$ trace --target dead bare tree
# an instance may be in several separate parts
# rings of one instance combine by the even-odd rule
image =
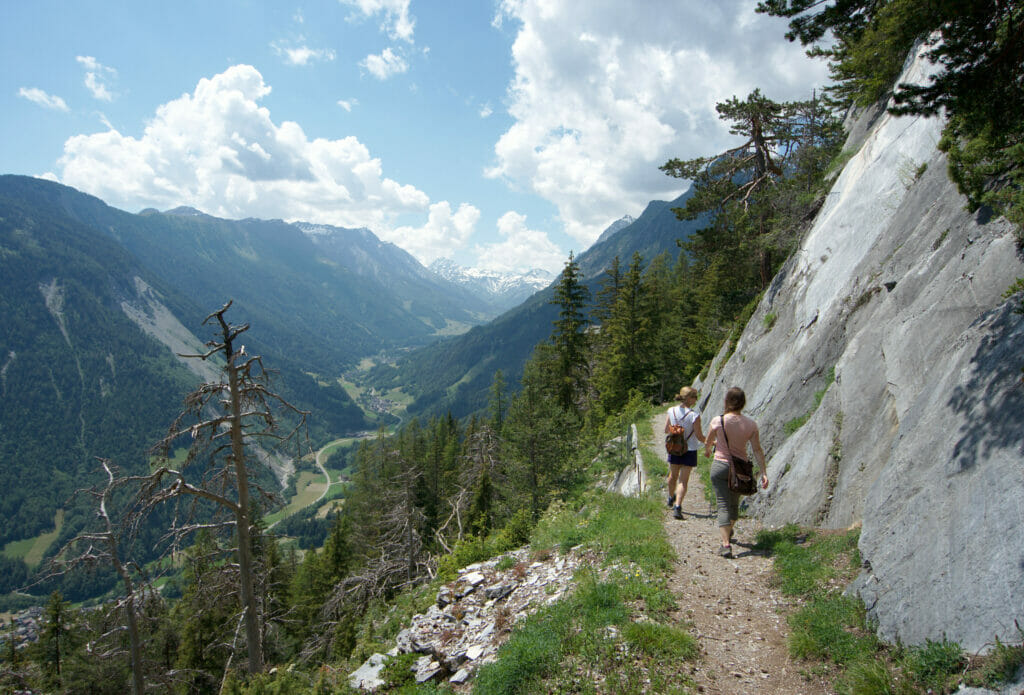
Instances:
[[[88,495],[95,499],[99,528],[83,532],[70,539],[54,557],[49,560],[47,571],[41,574],[39,582],[80,569],[94,569],[99,565],[108,565],[114,568],[124,587],[124,595],[108,606],[112,614],[122,610],[127,625],[122,625],[120,620],[113,621],[117,626],[87,644],[87,651],[102,658],[109,658],[124,654],[118,645],[104,651],[103,645],[115,634],[127,630],[132,677],[132,695],[143,695],[145,684],[142,651],[143,644],[138,619],[139,608],[147,599],[160,600],[142,568],[130,559],[122,557],[122,549],[130,545],[136,536],[139,518],[130,516],[118,518],[112,510],[112,499],[118,489],[137,483],[142,477],[136,476],[118,477],[115,467],[107,459],[98,459],[106,475],[105,485],[76,491],[75,496]]]
[[[421,472],[407,462],[399,460],[398,451],[388,450],[387,457],[399,464],[381,489],[380,508],[382,512],[376,523],[373,538],[373,553],[358,571],[344,578],[338,583],[320,611],[320,629],[303,647],[303,658],[311,659],[314,655],[332,651],[338,622],[360,615],[374,601],[386,599],[396,592],[425,580],[433,576],[433,564],[421,535],[425,518],[422,510],[416,505],[414,491]]]
[[[206,344],[207,352],[180,356],[207,360],[222,359],[225,378],[217,382],[205,383],[186,397],[185,408],[153,451],[158,457],[158,466],[142,483],[137,505],[139,511],[144,512],[168,501],[190,498],[182,516],[180,511],[167,535],[175,549],[203,528],[217,533],[232,528],[236,536],[235,551],[237,566],[228,563],[223,569],[236,578],[248,658],[247,670],[252,673],[262,672],[264,666],[260,604],[254,591],[253,520],[254,502],[246,453],[246,446],[279,446],[294,439],[304,426],[308,413],[297,408],[269,388],[269,377],[260,356],[248,356],[238,337],[250,328],[248,324],[231,325],[224,316],[233,303],[229,301],[222,308],[206,317],[203,323],[216,325],[216,337]],[[183,440],[190,441],[185,463],[175,468],[170,456],[176,445]],[[203,522],[199,511],[207,502],[227,516]],[[292,429],[282,432],[279,428],[279,416],[283,411],[293,420]],[[270,494],[257,488],[266,498],[273,498]]]
[[[507,478],[499,456],[500,438],[490,425],[483,425],[468,437],[466,453],[462,458],[458,489],[446,500],[451,511],[443,524],[435,530],[435,538],[446,553],[450,553],[456,543],[464,538],[472,529],[467,528],[467,519],[470,515],[475,493],[483,478],[488,478],[491,486],[499,499],[503,496],[500,491],[507,487]]]

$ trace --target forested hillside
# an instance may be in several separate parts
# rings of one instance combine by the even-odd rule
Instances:
[[[0,512],[6,520],[0,532],[0,545],[57,529],[60,538],[68,538],[87,524],[92,512],[80,506],[64,507],[73,492],[97,475],[96,457],[113,458],[134,471],[145,465],[147,450],[166,427],[195,376],[159,343],[143,333],[123,312],[120,303],[136,295],[133,278],[142,276],[159,288],[160,282],[148,274],[130,254],[111,241],[53,211],[7,195],[0,197],[0,274],[3,278],[0,307],[4,327],[0,341],[3,358],[0,370],[0,488]],[[5,593],[25,583],[28,573],[21,559],[4,557],[0,593]]]
[[[147,464],[147,452],[181,409],[182,397],[206,372],[189,370],[173,352],[202,352],[208,328],[199,325],[210,311],[233,299],[234,319],[259,326],[247,338],[249,354],[261,354],[274,369],[274,386],[293,404],[312,413],[308,421],[311,445],[395,420],[386,414],[363,412],[337,380],[362,357],[389,348],[423,344],[437,332],[451,332],[481,320],[482,303],[456,286],[437,280],[407,253],[365,231],[318,227],[315,235],[279,221],[223,221],[188,209],[132,215],[64,186],[28,177],[4,176],[0,178],[0,289],[2,402],[0,408],[0,482],[8,492],[0,498],[0,509],[8,521],[0,532],[0,549],[17,540],[0,559],[5,568],[0,595],[22,584],[29,573],[22,559],[33,565],[82,528],[89,511],[66,504],[74,491],[96,481],[98,457],[108,458],[126,471],[137,472]],[[73,591],[75,599],[91,594],[86,580]],[[95,581],[96,591],[109,582]]]

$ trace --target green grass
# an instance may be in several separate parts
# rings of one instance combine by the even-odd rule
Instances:
[[[603,674],[610,692],[627,693],[647,692],[647,682],[658,692],[671,692],[668,685],[686,680],[681,666],[698,655],[696,640],[679,627],[653,621],[632,621],[627,591],[617,580],[601,581],[593,571],[584,569],[577,574],[577,591],[569,597],[548,606],[522,621],[499,651],[497,660],[480,668],[472,692],[484,694],[563,692],[594,692],[595,674]]]
[[[948,641],[944,637],[940,642],[927,639],[923,645],[918,645],[907,648],[901,662],[917,683],[934,692],[945,692],[952,681],[967,665],[967,661],[959,644]]]
[[[655,659],[682,660],[691,660],[697,657],[699,650],[697,640],[687,632],[675,626],[652,622],[630,623],[623,628],[623,636],[626,641],[640,652]]]
[[[844,665],[873,659],[879,647],[878,640],[866,624],[864,606],[856,599],[837,593],[817,597],[788,618],[791,631],[788,642],[791,655],[799,659],[821,659]]]
[[[774,556],[774,566],[778,576],[782,593],[792,596],[814,596],[832,580],[856,571],[860,561],[857,545],[859,538],[859,529],[840,534],[817,534],[813,531],[806,531],[792,523],[779,529],[758,531],[754,548]]]
[[[55,530],[44,533],[32,538],[9,542],[3,547],[2,554],[10,559],[22,559],[30,569],[38,567],[41,563],[46,551],[57,538],[62,528],[64,519],[64,509],[58,509],[55,514],[54,521]]]
[[[1024,664],[1024,646],[1005,646],[998,642],[988,657],[968,659],[959,645],[944,638],[904,648],[884,645],[877,638],[861,601],[842,592],[859,570],[860,556],[857,548],[859,529],[835,532],[804,528],[791,524],[779,529],[759,531],[754,549],[773,556],[776,578],[783,594],[800,598],[800,608],[787,617],[790,628],[788,644],[792,658],[818,663],[807,667],[808,671],[835,668],[838,674],[834,690],[841,695],[920,695],[926,693],[952,693],[961,684],[994,687],[1011,679]]]
[[[857,549],[859,529],[841,533],[829,533],[806,529],[791,524],[776,530],[762,530],[756,535],[755,549],[774,556],[774,568],[783,594],[803,598],[802,607],[787,617],[791,630],[788,641],[790,653],[794,658],[827,661],[842,667],[873,660],[879,649],[879,642],[867,623],[865,609],[858,599],[843,595],[841,589],[858,571],[860,559]]]
[[[784,423],[784,432],[787,437],[793,434],[798,430],[803,427],[820,405],[823,398],[828,389],[835,381],[835,366],[832,366],[826,375],[826,383],[824,387],[815,393],[813,407],[805,413]]]
[[[662,526],[662,504],[651,498],[629,498],[594,490],[572,505],[554,503],[533,530],[530,544],[537,553],[552,547],[566,550],[579,546],[595,550],[610,569],[599,575],[598,568],[583,566],[575,576],[576,591],[519,622],[495,661],[481,668],[476,677],[473,693],[594,692],[597,673],[606,681],[603,690],[622,694],[648,692],[682,692],[679,685],[689,681],[685,661],[697,658],[697,641],[671,618],[677,605],[666,584],[675,558]]]
[[[286,518],[316,502],[324,491],[325,486],[327,482],[319,471],[315,472],[304,471],[299,474],[296,484],[297,493],[284,508],[264,517],[264,522],[269,525]]]
[[[1024,630],[1018,627],[1019,635],[1021,642],[1016,645],[1009,645],[996,638],[994,648],[981,662],[975,673],[968,679],[970,684],[988,687],[995,687],[1008,682],[1016,676],[1017,672],[1024,668]]]

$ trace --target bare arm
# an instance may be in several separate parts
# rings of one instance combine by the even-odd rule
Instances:
[[[705,443],[706,439],[702,431],[701,418],[699,414],[694,422],[694,432],[700,442]]]
[[[712,419],[712,423],[704,441],[705,445],[704,449],[705,457],[710,458],[712,455],[712,451],[716,437],[717,428],[714,419]]]
[[[761,474],[761,484],[763,488],[767,488],[768,484],[767,470],[766,466],[765,457],[759,438],[759,428],[755,425],[750,441],[755,458],[758,462]]]

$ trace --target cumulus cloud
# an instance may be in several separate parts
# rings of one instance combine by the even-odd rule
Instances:
[[[415,18],[409,14],[409,0],[339,0],[343,4],[353,8],[358,11],[362,18],[368,18],[372,16],[383,16],[381,28],[392,40],[402,40],[412,44],[415,24]]]
[[[427,257],[429,243],[463,244],[480,214],[475,208],[463,204],[453,214],[446,203],[431,204],[426,193],[383,176],[383,165],[353,136],[336,139],[309,138],[296,122],[274,123],[268,110],[258,102],[272,90],[253,66],[238,64],[213,77],[200,80],[194,91],[160,106],[138,138],[113,130],[68,138],[59,165],[61,182],[102,198],[113,205],[130,210],[152,207],[163,209],[187,204],[219,217],[300,220],[350,227],[369,227],[380,236]],[[428,214],[430,219],[421,230],[390,231],[402,216]]]
[[[474,252],[478,257],[477,265],[481,268],[503,272],[513,272],[539,268],[555,273],[559,272],[563,266],[567,256],[544,232],[530,229],[527,225],[525,216],[510,210],[498,220],[497,226],[501,241],[491,244],[475,246]]]
[[[354,107],[359,103],[356,98],[346,100],[344,99],[339,99],[337,102],[338,105],[347,112],[351,112]]]
[[[61,97],[49,94],[38,88],[29,88],[21,87],[17,95],[45,108],[65,112],[70,111],[66,103]]]
[[[755,0],[725,0],[715,3],[684,1],[667,5],[659,0],[638,0],[626,6],[617,0],[592,0],[584,4],[567,0],[503,0],[494,24],[516,23],[517,34],[512,48],[515,76],[508,90],[509,113],[515,120],[494,146],[495,162],[487,174],[531,190],[555,204],[566,232],[586,246],[593,242],[608,223],[624,214],[638,215],[649,200],[677,196],[686,184],[663,175],[657,167],[672,157],[688,158],[713,153],[737,143],[715,112],[715,104],[734,96],[744,97],[758,86],[769,97],[780,100],[810,97],[810,86],[826,82],[825,65],[807,59],[802,48],[784,41],[785,22],[754,13]]]
[[[439,258],[449,256],[453,250],[463,247],[474,232],[481,215],[480,211],[474,206],[464,203],[453,213],[450,205],[446,200],[430,205],[428,220],[426,224],[420,227],[402,226],[385,235],[387,239],[407,250],[423,263],[428,264]]]
[[[76,60],[86,71],[84,80],[85,84],[95,99],[110,102],[115,97],[108,87],[107,81],[116,78],[117,70],[100,64],[93,56],[77,56]]]
[[[298,46],[282,40],[272,42],[271,46],[277,55],[283,57],[288,65],[304,66],[314,62],[329,62],[335,59],[335,52],[331,49],[313,49],[306,45],[303,39],[299,39]]]
[[[369,72],[378,79],[384,80],[394,75],[406,72],[408,68],[408,64],[402,57],[391,50],[391,48],[385,48],[381,55],[368,55],[364,60],[360,62],[360,66]]]
[[[479,110],[479,116],[484,119],[487,118],[493,114],[493,109],[489,103],[485,103]]]

